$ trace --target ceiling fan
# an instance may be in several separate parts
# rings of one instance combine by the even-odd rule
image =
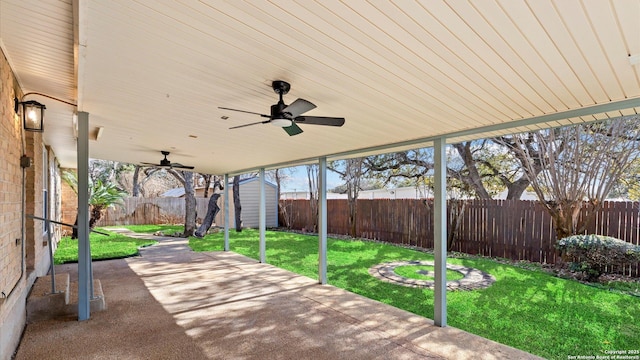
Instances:
[[[164,155],[164,159],[161,160],[159,164],[150,163],[144,162],[140,163],[142,164],[155,167],[167,168],[186,169],[194,169],[194,166],[191,166],[183,165],[179,163],[173,163],[167,159],[167,156],[171,153],[167,151],[161,151],[161,154]]]
[[[300,115],[317,107],[316,105],[306,100],[299,98],[289,105],[285,105],[282,97],[290,91],[290,85],[287,81],[277,80],[272,82],[272,87],[275,93],[279,94],[279,99],[278,103],[271,106],[270,115],[253,112],[223,107],[219,107],[219,109],[234,111],[258,115],[264,118],[269,118],[266,120],[232,127],[229,129],[235,129],[260,124],[271,124],[282,128],[291,136],[298,135],[304,131],[297,124],[302,124],[332,126],[340,127],[345,123],[345,118],[331,117],[303,116]]]

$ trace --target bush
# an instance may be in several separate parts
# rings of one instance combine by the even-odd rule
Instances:
[[[556,247],[562,252],[563,258],[570,263],[571,270],[585,272],[590,281],[597,279],[602,273],[613,273],[621,271],[623,267],[640,261],[640,246],[635,245],[615,238],[597,235],[576,235],[560,239]]]

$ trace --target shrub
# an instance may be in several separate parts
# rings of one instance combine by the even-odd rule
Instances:
[[[635,245],[615,238],[597,235],[576,235],[564,238],[558,241],[557,248],[562,252],[564,260],[570,262],[571,270],[585,272],[590,281],[597,279],[602,273],[614,273],[621,270],[625,266],[640,261],[640,246]]]

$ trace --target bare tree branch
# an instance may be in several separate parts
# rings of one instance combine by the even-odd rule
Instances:
[[[640,136],[640,118],[636,116],[613,119],[596,124],[586,124],[556,129],[539,131],[533,134],[536,147],[532,145],[532,139],[522,136],[515,136],[513,144],[523,153],[524,168],[531,180],[531,185],[553,218],[558,239],[584,231],[584,225],[594,215],[613,187],[629,168],[640,151],[638,140]],[[580,220],[579,215],[584,206],[584,200],[590,204],[586,218]],[[539,166],[546,170],[538,172]]]

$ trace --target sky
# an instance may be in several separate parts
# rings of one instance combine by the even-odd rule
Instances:
[[[308,191],[308,183],[306,167],[304,166],[300,166],[296,167],[292,167],[290,176],[286,180],[281,183],[281,192]],[[327,189],[332,189],[342,184],[342,182],[338,174],[332,171],[327,170]]]

